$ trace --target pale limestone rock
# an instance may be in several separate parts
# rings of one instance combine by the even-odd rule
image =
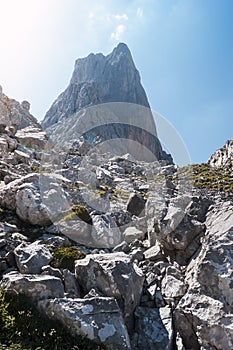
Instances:
[[[229,167],[231,170],[233,167],[233,138],[232,140],[228,140],[224,146],[216,151],[209,159],[208,162],[209,165],[213,167]]]
[[[118,300],[119,304],[122,309],[124,317],[127,323],[130,323],[134,309],[139,303],[141,295],[144,278],[142,271],[133,263],[131,261],[130,257],[123,253],[113,253],[111,254],[94,254],[87,255],[84,259],[76,261],[75,266],[75,274],[78,281],[86,293],[87,293],[93,288],[97,289],[105,295],[114,297]]]
[[[124,231],[122,235],[122,238],[125,242],[130,243],[134,241],[136,239],[142,240],[144,238],[145,234],[140,230],[139,230],[135,227],[127,227]]]
[[[50,317],[57,319],[62,322],[64,326],[68,328],[73,334],[85,336],[91,340],[95,340],[97,343],[105,345],[108,350],[131,350],[131,347],[128,333],[118,305],[114,298],[102,297],[94,297],[96,298],[78,299],[68,299],[70,298],[62,299],[57,298],[53,299],[40,301],[38,304],[39,309],[46,313]]]
[[[117,246],[122,240],[121,236],[121,232],[117,226],[115,222],[109,214],[105,214],[103,215],[93,215],[92,218],[92,223],[91,238],[93,243],[92,244],[93,247],[102,248],[108,248]]]
[[[214,205],[207,215],[206,225],[207,229],[200,252],[189,264],[187,270],[186,282],[190,285],[187,292],[180,301],[175,311],[175,324],[182,338],[185,347],[201,348],[210,350],[215,349],[220,349],[229,350],[233,348],[233,316],[232,312],[233,302],[233,291],[232,287],[233,273],[232,232],[233,234],[233,206],[231,201]]]
[[[45,275],[38,275],[22,274],[15,272],[10,272],[12,273],[5,274],[2,279],[0,283],[0,287],[5,290],[11,293],[19,293],[24,294],[29,297],[35,300],[38,300],[52,298],[57,298],[55,297],[62,298],[64,295],[64,288],[62,282],[59,278],[51,276]]]
[[[39,149],[45,146],[47,141],[46,134],[41,128],[32,126],[29,126],[23,129],[19,130],[18,130],[15,136],[19,141],[22,145],[31,149]]]
[[[16,247],[14,251],[17,265],[21,273],[30,274],[38,274],[41,272],[41,268],[46,265],[50,263],[52,259],[52,255],[46,245],[41,244],[37,241],[34,242],[30,244],[26,243],[23,243]]]
[[[19,150],[15,150],[14,153],[14,157],[18,163],[24,163],[29,164],[30,159],[30,155],[29,155],[26,153]]]

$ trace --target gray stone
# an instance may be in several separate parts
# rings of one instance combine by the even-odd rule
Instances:
[[[134,262],[138,264],[139,262],[144,260],[144,255],[142,250],[140,249],[142,248],[136,248],[138,249],[133,249],[130,253],[129,255],[131,262]]]
[[[113,252],[122,252],[126,253],[126,254],[130,252],[130,248],[129,244],[125,241],[122,241],[120,244],[113,248]]]
[[[80,244],[84,245],[88,247],[95,247],[95,241],[93,241],[91,234],[92,226],[81,220],[78,217],[74,219],[62,220],[58,222],[55,222],[55,225],[60,233],[67,236],[70,239]]]
[[[26,153],[23,152],[19,150],[15,150],[14,153],[14,157],[18,163],[24,163],[29,164],[30,158],[30,156]]]
[[[233,276],[233,272],[232,268],[233,262],[232,244],[233,222],[233,209],[232,202],[221,202],[217,205],[213,206],[207,215],[206,225],[207,229],[200,251],[188,265],[187,269],[186,282],[190,285],[187,293],[183,296],[175,310],[175,325],[181,336],[185,347],[201,348],[206,349],[223,349],[229,350],[233,348],[233,318],[232,314],[233,298],[232,280]]]
[[[0,116],[1,124],[3,124],[7,126],[14,126],[16,130],[23,128],[27,126],[32,125],[39,127],[39,124],[38,124],[36,119],[31,115],[27,107],[26,109],[25,106],[13,99],[8,98],[4,93],[0,93]]]
[[[48,216],[45,212],[45,208],[41,204],[39,193],[39,187],[38,183],[39,179],[39,175],[35,174],[30,174],[23,177],[18,180],[13,181],[8,184],[0,189],[0,202],[1,206],[11,210],[16,210],[17,213],[22,220],[28,221],[34,224],[49,222]]]
[[[148,249],[144,252],[145,259],[147,259],[153,261],[159,261],[163,259],[164,257],[161,251],[161,248],[159,244],[157,244]]]
[[[63,276],[61,271],[57,268],[54,268],[49,265],[46,265],[41,267],[41,275],[48,275],[60,278],[61,280]]]
[[[98,297],[85,299],[53,299],[41,301],[38,304],[39,308],[49,316],[54,319],[54,318],[62,322],[73,334],[85,336],[88,338],[106,346],[107,349],[116,350],[130,350],[131,348],[130,342],[127,330],[125,326],[119,306],[114,298]]]
[[[10,272],[12,273],[5,274],[2,279],[0,283],[0,287],[5,290],[11,293],[19,293],[24,294],[36,300],[52,298],[60,298],[64,296],[64,288],[62,282],[59,278],[51,276],[45,275],[30,275],[22,274],[15,272]]]
[[[216,151],[209,159],[208,162],[209,165],[213,167],[228,167],[231,169],[232,169],[233,159],[233,139],[229,140],[228,140],[224,146]]]
[[[16,247],[14,251],[17,265],[21,273],[34,274],[39,274],[41,271],[42,266],[48,265],[51,261],[53,257],[46,245],[41,244],[37,241],[35,242],[30,244],[26,243],[23,243]]]
[[[154,309],[142,307],[137,307],[135,313],[135,330],[139,336],[137,341],[138,345],[138,350],[143,350],[166,349],[169,342],[169,336],[167,331],[160,318],[159,309],[153,308]]]
[[[187,285],[181,280],[173,276],[168,273],[166,273],[166,274],[162,281],[161,288],[162,293],[164,296],[164,297],[169,299],[174,298],[181,297],[186,293],[187,289]]]
[[[128,325],[131,320],[133,311],[138,304],[140,300],[144,278],[142,272],[135,264],[131,262],[130,257],[123,253],[114,253],[110,254],[104,254],[88,255],[84,259],[76,261],[75,268],[75,275],[80,285],[86,293],[93,288],[97,289],[106,296],[115,297],[119,303],[126,321]]]
[[[92,225],[91,238],[93,243],[92,244],[93,247],[102,248],[109,248],[117,246],[122,240],[121,236],[121,232],[117,226],[115,222],[109,214],[104,214],[106,215],[93,215],[92,218]]]
[[[80,298],[81,297],[80,288],[78,283],[76,279],[74,274],[67,269],[63,269],[63,277],[65,289],[65,291],[68,295],[68,297],[76,298]]]
[[[134,241],[136,239],[143,239],[145,235],[141,230],[139,230],[135,227],[127,227],[124,231],[122,235],[124,240],[128,243],[130,243]]]
[[[41,128],[33,126],[29,126],[23,129],[19,130],[18,130],[15,136],[20,142],[23,145],[28,148],[33,149],[39,149],[45,146],[47,141],[46,138],[46,134]]]
[[[69,237],[65,237],[49,234],[44,234],[37,240],[39,240],[43,243],[50,246],[55,247],[62,247],[60,246],[67,247],[71,245],[71,244],[68,238]]]

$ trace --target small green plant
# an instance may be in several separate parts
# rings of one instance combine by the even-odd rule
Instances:
[[[87,223],[91,223],[91,218],[89,213],[86,207],[81,205],[80,205],[77,204],[72,206],[71,211],[70,213],[63,217],[63,221],[75,219],[76,216],[82,220]]]
[[[228,192],[233,193],[233,176],[232,171],[225,168],[217,167],[212,167],[205,163],[197,164],[188,166],[178,169],[178,177],[181,178],[183,177],[192,181],[194,186],[203,189],[208,189],[213,191]]]
[[[41,174],[48,173],[52,173],[52,169],[48,167],[43,168],[43,167],[38,166],[34,165],[30,165],[32,166],[30,167],[32,171],[33,172]]]
[[[11,338],[11,334],[14,329],[14,326],[15,318],[9,314],[9,309],[8,311],[9,305],[10,304],[6,301],[5,294],[0,288],[0,327],[1,331],[0,336],[0,340],[1,342],[2,334],[6,334],[5,335],[6,340],[9,340]]]
[[[103,196],[104,195],[109,191],[109,187],[106,185],[100,185],[98,191],[97,189],[97,194],[98,192],[99,196]]]
[[[74,269],[75,260],[77,260],[85,258],[86,254],[85,253],[74,246],[69,246],[71,247],[57,247],[52,250],[53,259],[52,264],[54,267],[59,268],[69,269],[73,273]]]
[[[119,199],[125,200],[129,200],[128,199],[130,195],[130,192],[123,190],[114,188],[112,192],[113,196]]]

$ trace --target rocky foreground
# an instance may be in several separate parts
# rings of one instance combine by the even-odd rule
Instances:
[[[89,152],[91,145],[81,138],[64,154],[59,152],[62,162],[57,157],[51,158],[51,150],[46,149],[47,136],[35,125],[17,131],[12,127],[2,126],[0,140],[1,153],[0,166],[1,183],[0,190],[1,221],[0,226],[0,288],[11,294],[21,293],[32,299],[39,311],[51,318],[59,320],[73,334],[85,336],[110,350],[131,349],[135,350],[176,349],[231,350],[233,346],[233,255],[232,247],[233,221],[232,167],[224,168],[225,161],[216,161],[217,153],[209,164],[181,169],[164,161],[148,163],[134,160],[130,155],[116,156],[104,153]],[[226,180],[216,177],[220,168],[213,168],[214,164],[220,166]],[[207,181],[207,172],[211,179]]]

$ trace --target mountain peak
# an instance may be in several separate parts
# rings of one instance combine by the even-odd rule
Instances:
[[[99,104],[113,102],[123,102],[136,104],[149,107],[149,103],[145,92],[141,84],[139,73],[134,64],[132,56],[128,47],[125,43],[119,43],[110,54],[105,56],[101,53],[91,54],[84,58],[80,58],[76,60],[73,74],[70,83],[66,89],[56,100],[46,114],[42,124],[45,129],[55,124],[60,120],[64,120],[78,111],[83,108]]]
[[[129,54],[131,55],[131,53],[128,47],[125,43],[120,42],[114,49],[113,52],[116,51],[114,52],[119,52]]]

